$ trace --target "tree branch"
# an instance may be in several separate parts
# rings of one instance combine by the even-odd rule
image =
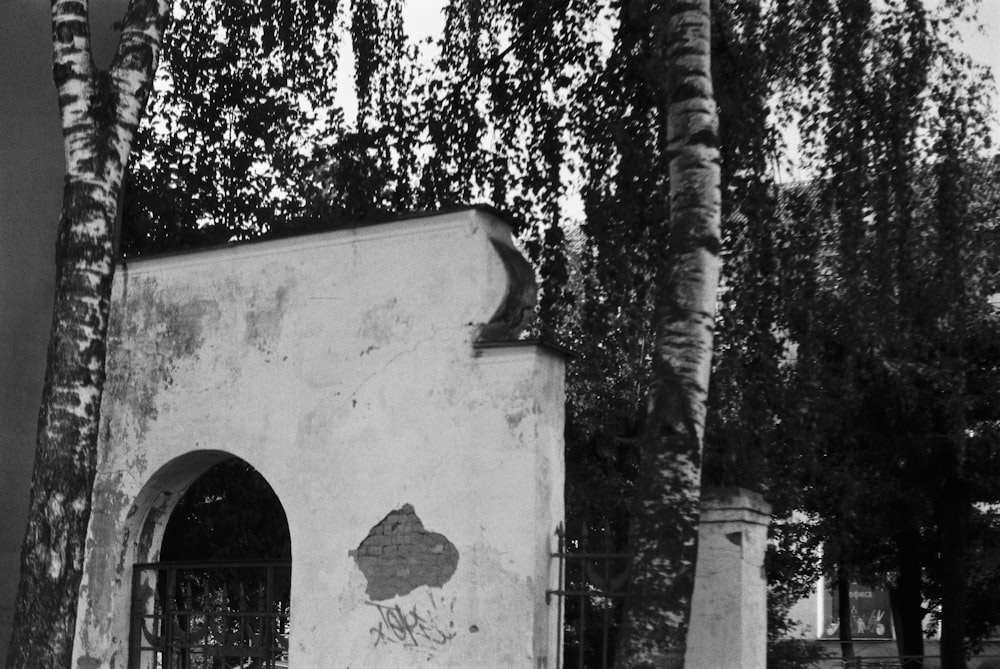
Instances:
[[[167,0],[131,0],[127,8],[118,47],[110,68],[110,77],[114,101],[113,120],[110,130],[111,152],[104,167],[106,177],[110,177],[117,173],[119,183],[142,116],[151,91],[162,45],[163,35],[169,22],[171,3]]]

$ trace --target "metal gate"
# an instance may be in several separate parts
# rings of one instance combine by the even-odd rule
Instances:
[[[291,563],[287,562],[220,562],[216,563],[161,563],[136,565],[133,571],[130,652],[130,669],[283,669],[287,668]]]
[[[562,525],[557,529],[558,549],[551,557],[559,561],[559,578],[562,588],[546,591],[546,602],[554,596],[562,599],[560,626],[563,637],[562,656],[557,657],[556,667],[587,669],[607,669],[613,665],[624,602],[627,596],[630,554],[612,551],[610,528],[606,524],[593,537],[584,524],[576,538],[567,538]]]

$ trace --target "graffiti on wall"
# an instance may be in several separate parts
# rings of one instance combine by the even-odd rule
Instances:
[[[456,571],[459,557],[458,550],[444,535],[426,530],[411,504],[392,511],[369,531],[368,535],[350,555],[366,579],[367,604],[377,613],[369,630],[373,646],[377,648],[395,645],[423,651],[440,649],[457,635],[453,617],[455,601],[428,591],[428,601],[387,603],[392,599],[408,595],[421,587],[438,588],[445,584]]]
[[[453,618],[455,599],[448,602],[442,597],[439,602],[431,595],[429,605],[392,604],[392,605],[370,601],[366,603],[378,611],[378,618],[370,629],[372,641],[375,648],[394,645],[423,650],[434,650],[446,644],[456,636],[456,630]]]

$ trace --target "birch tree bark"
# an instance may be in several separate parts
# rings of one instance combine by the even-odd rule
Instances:
[[[100,400],[105,376],[105,345],[113,263],[113,229],[124,170],[152,83],[169,9],[170,0],[131,0],[127,8],[117,50],[108,72],[97,69],[92,58],[87,0],[52,0],[53,76],[58,95],[66,164],[63,201],[56,244],[56,292],[42,400],[26,532],[21,555],[21,574],[6,667],[13,668],[69,668],[95,469]]]
[[[668,132],[671,231],[667,258],[667,278],[658,299],[655,320],[656,342],[652,387],[650,392],[630,538],[633,557],[629,597],[618,660],[619,669],[683,668],[696,562],[699,513],[701,460],[717,291],[720,271],[720,213],[721,209],[718,122],[710,71],[710,0],[667,0]]]

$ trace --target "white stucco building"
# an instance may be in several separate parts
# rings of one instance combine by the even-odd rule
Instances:
[[[291,537],[291,623],[287,658],[293,667],[394,667],[424,665],[462,667],[540,667],[556,654],[558,602],[546,602],[545,590],[557,587],[552,551],[563,511],[563,357],[547,346],[513,339],[534,307],[534,274],[511,242],[509,226],[489,210],[469,209],[458,212],[144,260],[121,266],[115,278],[97,475],[74,660],[80,666],[154,667],[165,619],[150,617],[141,632],[147,651],[136,651],[135,615],[155,611],[155,575],[133,580],[133,565],[157,561],[164,526],[180,495],[208,466],[234,456],[252,465],[269,483],[284,508]],[[385,610],[424,621],[427,635],[392,644]]]

